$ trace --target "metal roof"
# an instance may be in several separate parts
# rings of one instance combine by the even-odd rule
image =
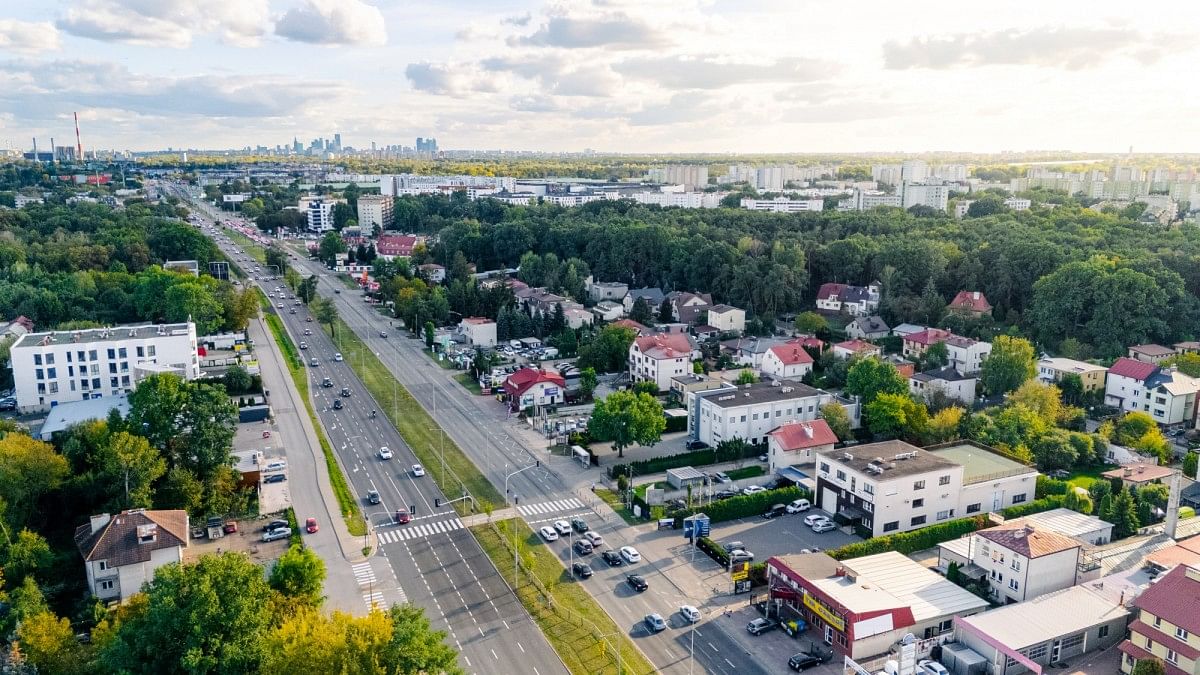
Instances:
[[[988,607],[986,601],[898,552],[890,551],[884,553],[841,561],[843,566],[855,577],[836,577],[817,580],[816,585],[849,610],[858,613],[910,606],[915,623],[938,617],[968,613]]]
[[[1045,642],[1053,638],[1070,635],[1129,615],[1128,610],[1084,586],[1075,586],[1029,600],[956,620],[969,624],[983,634],[1014,650]]]

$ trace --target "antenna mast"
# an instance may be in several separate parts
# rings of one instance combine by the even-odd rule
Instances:
[[[77,161],[83,162],[82,144],[81,146],[79,123],[78,120],[78,113],[74,112],[75,129],[77,140]]]

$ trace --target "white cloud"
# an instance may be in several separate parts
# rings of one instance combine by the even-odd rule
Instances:
[[[415,89],[427,93],[460,97],[473,93],[493,93],[500,90],[492,77],[488,77],[472,64],[444,64],[423,62],[409,64],[405,70],[405,75]]]
[[[837,64],[817,59],[788,57],[767,62],[753,63],[683,55],[669,56],[648,56],[629,59],[613,65],[616,71],[630,78],[655,82],[668,89],[717,89],[740,84],[768,82],[794,83],[815,81],[832,77],[838,70]]]
[[[254,46],[264,31],[268,16],[268,0],[207,0],[201,3],[190,0],[85,0],[77,7],[70,8],[57,22],[58,28],[73,35],[108,42],[120,42],[143,46],[183,48],[190,46],[195,36],[215,32],[225,42],[240,46]]]
[[[510,44],[574,49],[601,47],[616,49],[651,49],[668,45],[670,41],[666,33],[637,18],[624,13],[615,13],[606,15],[584,17],[561,15],[551,16],[531,35],[511,38]]]
[[[357,0],[306,0],[304,5],[291,9],[284,14],[275,25],[276,34],[294,41],[323,45],[346,45],[381,46],[387,44],[387,32],[383,16],[378,8]]]
[[[0,19],[0,51],[9,51],[19,53],[31,53],[58,50],[60,46],[59,32],[55,26],[49,22],[28,22],[9,19]]]

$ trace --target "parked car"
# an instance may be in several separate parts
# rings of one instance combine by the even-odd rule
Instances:
[[[641,592],[648,590],[648,584],[642,575],[631,574],[626,576],[626,583],[636,591]]]
[[[731,478],[724,472],[716,472],[714,475],[717,481],[721,483],[727,483],[731,482]]]
[[[263,527],[263,531],[270,531],[274,529],[290,527],[287,520],[279,519],[274,519],[268,523]]]
[[[608,565],[614,567],[623,565],[623,560],[617,552],[611,549],[607,549],[601,553],[601,556]]]
[[[574,542],[573,547],[576,553],[583,555],[591,554],[593,552],[594,548],[590,542],[583,539],[579,539]]]
[[[701,617],[700,611],[695,607],[691,605],[682,605],[679,609],[679,613],[689,624],[698,622]]]
[[[916,675],[950,675],[948,670],[941,663],[926,659],[918,661]]]
[[[571,521],[571,525],[574,530],[579,533],[583,533],[587,532],[589,528],[586,522],[581,518],[573,518]]]
[[[765,492],[767,489],[761,486],[753,485],[752,486],[748,486],[742,489],[742,495],[750,495]]]
[[[378,455],[381,460],[390,460],[395,456],[388,446],[383,446],[378,450]]]
[[[306,525],[305,528],[308,533],[311,534],[318,532],[319,528],[317,519],[313,517],[309,517],[306,521]]]
[[[1071,472],[1064,469],[1059,469],[1051,472],[1050,475],[1053,478],[1063,480],[1070,478]]]
[[[264,471],[270,472],[275,471],[283,471],[286,467],[286,462],[282,461],[273,461],[264,466]]]
[[[414,464],[411,469],[411,472],[414,477],[421,477],[425,475],[425,471],[420,464]]]
[[[553,523],[553,527],[560,535],[565,536],[569,534],[571,530],[570,525],[564,520],[558,520]]]
[[[722,545],[726,553],[729,553],[735,550],[744,549],[745,547],[744,543],[740,541],[735,540],[733,541],[726,542],[722,544]]]
[[[811,507],[809,500],[801,498],[803,499],[796,499],[787,505],[786,509],[788,513],[798,513],[809,510]]]
[[[788,512],[788,507],[783,504],[775,504],[769,508],[764,512],[762,517],[766,519],[773,519],[781,516]]]
[[[788,665],[791,670],[798,672],[820,665],[822,661],[817,655],[804,652],[793,655],[788,661]]]
[[[703,449],[709,446],[707,444],[697,439],[693,439],[685,442],[685,449],[691,451]]]
[[[837,527],[831,520],[824,520],[818,522],[812,526],[812,530],[817,533],[821,533],[833,530]]]
[[[713,495],[715,499],[726,499],[738,496],[739,492],[727,490],[723,490],[718,492]]]
[[[593,570],[588,564],[581,562],[577,562],[572,565],[573,574],[578,577],[586,579],[593,576]]]
[[[539,531],[542,537],[546,541],[556,541],[559,537],[558,533],[551,526],[543,526]]]
[[[268,475],[263,479],[263,483],[266,484],[280,483],[286,481],[286,475],[282,473]]]
[[[620,555],[628,562],[632,564],[640,561],[641,559],[640,553],[632,546],[623,546],[620,550]]]
[[[381,498],[379,492],[373,489],[369,489],[367,495],[367,499],[370,504],[378,504],[381,502]]]
[[[291,529],[287,527],[281,527],[263,533],[261,538],[263,542],[269,542],[290,537],[291,533]]]
[[[773,630],[779,626],[778,622],[774,620],[765,618],[756,618],[747,624],[747,631],[752,635],[756,636],[769,631]]]
[[[812,526],[816,524],[817,522],[825,520],[829,520],[828,516],[821,514],[810,514],[804,518],[805,525]]]
[[[665,621],[661,615],[657,613],[652,613],[644,616],[644,623],[649,631],[652,633],[656,633],[665,629],[666,625]]]

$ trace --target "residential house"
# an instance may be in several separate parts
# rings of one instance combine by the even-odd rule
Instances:
[[[928,400],[939,392],[949,398],[965,404],[968,408],[975,403],[977,380],[974,375],[964,375],[951,366],[947,366],[942,368],[914,374],[908,380],[910,392],[913,396]]]
[[[707,324],[712,326],[723,332],[742,333],[745,329],[745,311],[741,309],[725,304],[718,304],[707,309]]]
[[[560,405],[565,402],[565,379],[560,373],[529,367],[518,370],[507,377],[504,384],[505,395],[510,404],[510,409],[515,412],[529,410],[535,413],[546,407]]]
[[[34,323],[30,319],[23,315],[21,315],[11,321],[0,323],[0,340],[11,338],[14,340],[34,330]]]
[[[761,372],[765,375],[769,375],[777,379],[792,379],[799,380],[812,371],[814,361],[811,355],[800,345],[793,342],[770,347],[763,357]]]
[[[398,257],[403,258],[411,257],[415,248],[419,245],[424,245],[426,240],[423,236],[403,234],[389,234],[385,233],[378,237],[376,244],[376,252],[378,256],[386,260],[390,261]]]
[[[713,304],[711,294],[675,291],[667,294],[666,299],[670,303],[675,320],[685,324],[692,325],[698,323],[704,323],[707,319],[707,312]]]
[[[934,344],[942,343],[946,345],[948,360],[948,365],[955,367],[960,372],[966,374],[978,373],[982,368],[983,361],[991,352],[991,344],[974,340],[956,335],[946,329],[928,328],[928,329],[907,335],[902,338],[902,352],[905,357],[918,362],[926,351]]]
[[[827,311],[844,313],[853,316],[864,316],[872,314],[878,310],[881,297],[879,284],[877,282],[865,287],[834,283],[823,283],[817,294],[816,305],[818,309]]]
[[[578,329],[587,326],[593,325],[596,316],[591,312],[579,306],[566,307],[564,303],[564,317],[568,326],[573,329]]]
[[[730,354],[735,364],[761,370],[764,358],[771,347],[787,343],[776,339],[753,337],[745,337],[721,341],[721,350]]]
[[[857,357],[878,357],[882,355],[882,350],[879,346],[860,340],[855,339],[841,342],[833,345],[833,353],[835,357],[842,359]]]
[[[594,282],[590,276],[586,283],[588,296],[594,303],[598,303],[606,301],[620,303],[628,293],[628,285],[620,282]]]
[[[634,331],[635,337],[647,335],[650,335],[653,331],[647,327],[637,322],[630,319],[620,319],[609,325],[616,327],[627,328]]]
[[[845,330],[846,336],[853,339],[868,340],[873,340],[882,338],[889,335],[890,329],[881,317],[875,316],[859,317],[852,321],[847,326]]]
[[[1164,662],[1167,675],[1200,675],[1200,602],[1200,568],[1182,565],[1175,568],[1147,588],[1134,602],[1137,613],[1134,621],[1129,626],[1130,637],[1118,646],[1123,655],[1120,667],[1123,673],[1131,673],[1138,660],[1156,658]]]
[[[994,600],[1003,604],[1021,602],[1049,593],[1074,586],[1081,581],[1090,556],[1085,557],[1082,541],[1036,527],[1031,523],[1018,519],[971,534],[973,554],[971,562],[983,571]]]
[[[1156,344],[1143,344],[1129,347],[1128,353],[1128,357],[1135,360],[1147,363],[1158,364],[1176,354],[1175,350]]]
[[[610,322],[621,318],[624,313],[624,309],[622,305],[617,302],[609,300],[603,300],[592,307],[592,311],[596,318],[604,322]]]
[[[1066,375],[1070,374],[1077,375],[1082,382],[1084,391],[1093,391],[1103,389],[1108,369],[1102,366],[1081,361],[1058,357],[1042,357],[1037,363],[1037,380],[1049,384],[1057,383]]]
[[[1189,353],[1193,354],[1200,353],[1200,342],[1194,341],[1185,341],[1176,343],[1172,346],[1176,354],[1185,354]]]
[[[622,303],[626,314],[632,311],[633,305],[639,298],[644,299],[652,314],[656,312],[664,297],[664,293],[660,288],[654,287],[648,287],[646,288],[630,289],[623,298]]]
[[[123,601],[139,591],[152,580],[156,570],[164,565],[182,562],[184,549],[189,545],[189,524],[187,512],[183,510],[155,510],[135,509],[121,512],[113,517],[108,513],[92,516],[89,523],[76,528],[74,540],[84,560],[88,584],[91,594],[101,601]]]
[[[970,317],[977,319],[992,313],[992,307],[985,295],[978,291],[960,291],[947,307],[947,313]]]
[[[921,332],[926,330],[926,327],[908,323],[902,323],[892,329],[892,335],[902,338],[915,333]]]
[[[1105,404],[1117,407],[1126,412],[1141,411],[1150,414],[1155,421],[1163,425],[1185,424],[1192,425],[1196,418],[1197,394],[1200,390],[1200,379],[1188,376],[1180,372],[1174,367],[1163,367],[1150,362],[1121,357],[1108,370],[1105,388]]]
[[[894,366],[900,376],[906,379],[911,378],[916,372],[916,364],[896,354],[889,354],[884,356],[881,360]]]
[[[459,326],[459,332],[466,337],[467,344],[473,347],[494,348],[497,343],[497,325],[495,321],[482,317],[464,317]]]
[[[817,420],[821,407],[830,403],[836,403],[845,407],[853,429],[859,427],[860,413],[858,401],[843,398],[801,383],[749,383],[735,390],[721,389],[696,394],[698,413],[696,417],[698,426],[693,436],[704,443],[714,447],[724,440],[741,438],[752,444],[767,443],[767,434],[778,426],[791,422]]]
[[[629,348],[628,360],[630,377],[633,382],[645,381],[654,382],[660,392],[670,389],[672,377],[684,375],[692,371],[691,361],[693,349],[686,335],[675,333],[662,333],[635,338]]]
[[[768,433],[768,469],[772,474],[784,467],[797,466],[814,466],[816,453],[821,452],[832,451],[839,439],[823,418],[810,421],[798,421],[780,425]]]
[[[1170,478],[1178,472],[1170,467],[1144,463],[1135,463],[1122,466],[1102,473],[1101,475],[1109,480],[1120,479],[1125,486],[1137,488],[1151,484],[1162,483]]]
[[[446,279],[446,270],[444,266],[434,263],[429,263],[418,266],[418,270],[432,283],[443,283]]]

